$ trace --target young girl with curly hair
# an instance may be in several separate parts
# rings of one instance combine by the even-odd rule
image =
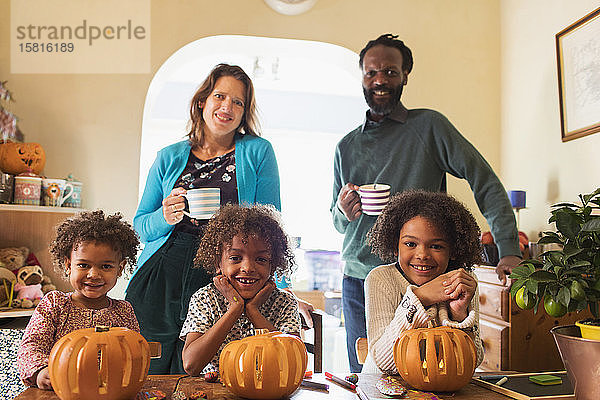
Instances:
[[[393,263],[374,268],[366,278],[365,283],[368,353],[363,372],[382,371],[397,374],[393,356],[394,342],[407,329],[427,327],[430,320],[437,324],[466,330],[473,339],[477,350],[477,365],[483,360],[483,349],[479,334],[479,309],[476,277],[472,271],[473,265],[480,261],[481,247],[479,238],[480,230],[472,214],[459,201],[444,193],[420,191],[409,191],[393,195],[367,236],[373,252],[382,259]]]
[[[268,329],[298,335],[300,330],[300,321],[297,302],[293,295],[276,287],[273,277],[276,272],[278,277],[289,276],[295,263],[292,250],[287,236],[281,226],[278,212],[272,207],[261,205],[246,207],[230,204],[223,207],[209,222],[200,243],[193,267],[206,269],[208,273],[215,275],[211,283],[195,292],[190,301],[188,313],[179,337],[185,341],[183,352],[183,367],[189,375],[197,375],[202,372],[218,371],[218,363],[221,350],[227,343],[252,335],[254,329]]]
[[[56,229],[56,237],[49,248],[55,268],[65,274],[74,290],[69,293],[54,291],[47,293],[35,310],[26,328],[18,352],[17,361],[20,377],[26,385],[48,390],[52,389],[48,371],[48,358],[53,345],[62,337],[75,330],[102,325],[113,327],[125,327],[139,332],[139,326],[132,307],[127,301],[110,299],[106,293],[113,288],[127,265],[132,272],[135,262],[139,241],[137,235],[129,223],[123,220],[120,214],[105,216],[102,210],[90,212],[83,212],[59,224]]]

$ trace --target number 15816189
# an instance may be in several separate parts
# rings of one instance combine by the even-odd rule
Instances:
[[[21,52],[32,53],[69,53],[74,51],[74,45],[72,42],[52,43],[48,43],[28,42],[26,43],[19,43],[19,49]]]

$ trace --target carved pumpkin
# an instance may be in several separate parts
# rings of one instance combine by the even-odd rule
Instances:
[[[96,327],[92,328],[76,330],[58,340],[52,348],[49,358],[49,373],[52,385],[55,392],[61,400],[125,400],[134,398],[146,379],[148,372],[150,360],[149,346],[145,339],[137,332],[124,328]]]
[[[0,145],[0,169],[5,173],[16,175],[25,172],[32,172],[38,175],[42,172],[46,160],[45,153],[41,145],[37,143],[22,143],[8,142]]]
[[[256,335],[239,340],[230,342],[222,350],[219,361],[219,371],[222,383],[238,396],[253,399],[278,399],[288,396],[298,388],[303,378],[307,365],[307,352],[304,344],[298,337],[280,332],[271,332],[259,329]]]
[[[427,391],[456,391],[469,383],[476,368],[477,356],[476,349],[472,339],[463,330],[447,327],[437,327],[433,328],[419,328],[406,331],[396,340],[394,347],[394,361],[399,373],[407,383],[417,389]]]

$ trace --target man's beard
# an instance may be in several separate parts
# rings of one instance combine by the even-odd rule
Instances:
[[[376,86],[372,89],[366,89],[363,85],[363,93],[366,101],[372,113],[385,116],[389,115],[395,108],[400,100],[402,94],[403,88],[402,84],[395,87],[395,88],[383,85]],[[388,102],[382,103],[376,102],[373,97],[374,96],[373,92],[379,90],[388,90],[390,93],[390,98]]]

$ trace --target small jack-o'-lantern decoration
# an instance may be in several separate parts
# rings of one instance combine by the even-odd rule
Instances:
[[[45,153],[41,145],[37,143],[25,143],[7,142],[0,145],[0,168],[3,172],[15,175],[25,172],[32,172],[38,175],[42,172],[46,160]]]
[[[222,350],[219,361],[219,372],[222,383],[238,396],[253,399],[278,399],[288,396],[298,388],[303,378],[307,365],[307,352],[304,344],[298,337],[276,331],[270,332],[265,329],[258,329],[256,335],[239,340],[230,342]]]
[[[142,386],[147,377],[150,360],[149,346],[145,339],[137,332],[124,328],[112,328],[99,326],[94,328],[76,330],[66,335],[56,342],[51,351],[49,358],[49,373],[53,389],[61,400],[128,400],[134,398]]]
[[[399,373],[407,383],[419,390],[432,391],[456,391],[469,383],[476,367],[477,357],[476,349],[472,339],[463,330],[447,327],[436,327],[432,328],[419,328],[406,331],[396,340],[394,347],[394,361]]]

